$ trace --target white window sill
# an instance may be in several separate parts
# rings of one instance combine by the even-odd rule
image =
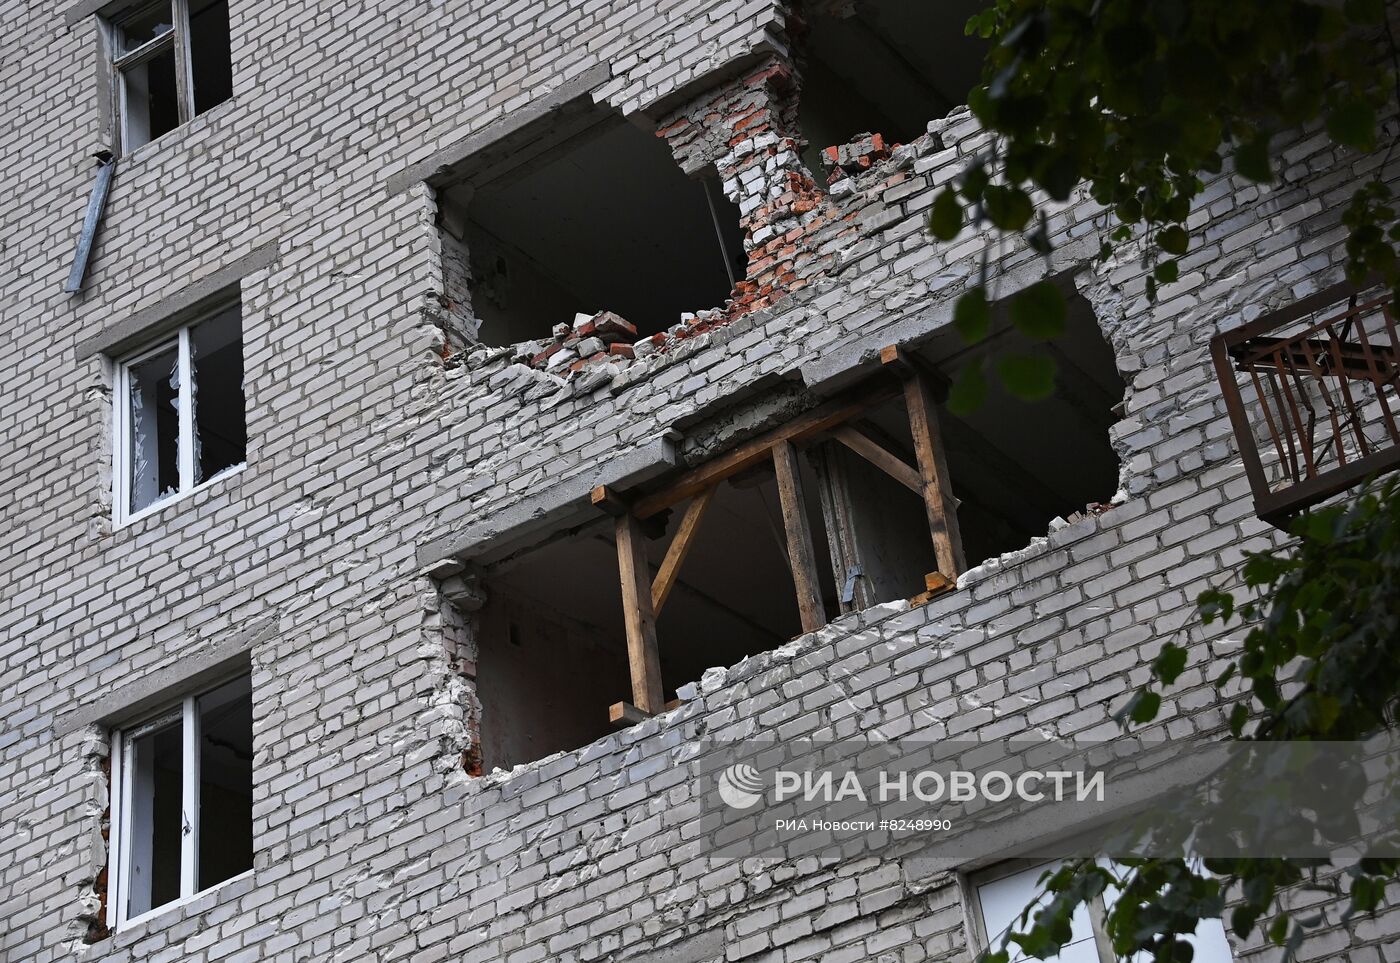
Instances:
[[[225,469],[184,492],[174,493],[158,499],[137,512],[120,516],[114,519],[114,529],[121,529],[186,500],[220,482],[237,476],[247,468],[247,461]]]
[[[250,869],[191,896],[173,901],[114,926],[107,937],[87,948],[87,952],[95,959],[100,959],[181,920],[207,912],[226,900],[244,895],[254,888],[255,869]]]

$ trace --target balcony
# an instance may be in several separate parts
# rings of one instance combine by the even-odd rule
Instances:
[[[1260,518],[1282,528],[1295,514],[1371,477],[1400,466],[1400,428],[1397,424],[1400,343],[1386,288],[1340,284],[1241,327],[1221,333],[1212,340],[1213,359]]]

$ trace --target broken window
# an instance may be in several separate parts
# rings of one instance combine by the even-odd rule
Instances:
[[[216,885],[252,869],[252,710],[250,677],[246,674],[206,691],[188,697],[144,722],[113,733],[112,849],[116,890],[109,902],[110,925],[119,926]]]
[[[164,134],[232,96],[231,43],[227,0],[161,0],[129,8],[111,19],[108,40],[112,59],[114,92],[121,150],[128,152]]]
[[[979,82],[986,42],[964,35],[964,23],[985,5],[978,0],[951,0],[934,4],[923,0],[813,0],[806,8],[806,32],[798,48],[802,86],[797,118],[808,147],[804,159],[813,173],[823,170],[822,150],[860,140],[862,134],[880,134],[885,143],[907,143],[922,135],[930,121],[967,102],[967,93]],[[831,167],[836,159],[827,158],[826,167]]]
[[[115,391],[114,500],[118,521],[128,520],[148,511],[168,499],[187,492],[245,463],[247,445],[240,306],[233,302],[178,330],[170,339],[124,360],[118,366]]]
[[[680,172],[664,141],[610,114],[600,114],[590,108],[553,117],[548,129],[529,128],[498,149],[472,158],[471,167],[438,189],[438,221],[443,254],[444,297],[462,325],[484,343],[503,346],[550,336],[558,324],[579,325],[607,310],[626,323],[617,340],[629,342],[680,323],[684,314],[722,306],[746,268],[738,208],[727,198],[713,174],[695,180]]]
[[[1058,863],[1034,863],[1028,860],[1015,860],[996,866],[973,877],[970,886],[975,906],[970,916],[976,927],[978,940],[983,948],[996,948],[1009,930],[1025,929],[1020,919],[1028,906],[1042,907],[1049,900],[1040,878],[1058,868]],[[1077,907],[1070,922],[1070,938],[1058,954],[1049,958],[1060,963],[1097,963],[1118,958],[1105,925],[1105,915],[1113,906],[1120,891],[1111,886],[1104,893]],[[1198,923],[1196,932],[1183,936],[1194,950],[1193,963],[1230,963],[1233,959],[1221,920],[1204,918]],[[1021,963],[1029,958],[1015,943],[1008,945],[1012,963]],[[1121,876],[1126,868],[1105,859],[1100,859],[1099,864]],[[1145,953],[1133,959],[1149,959]]]

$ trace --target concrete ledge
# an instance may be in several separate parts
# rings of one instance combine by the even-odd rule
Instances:
[[[448,532],[419,547],[416,560],[419,568],[426,568],[445,561],[485,561],[488,554],[500,555],[527,544],[541,535],[578,525],[598,518],[602,514],[591,504],[590,493],[596,485],[605,485],[625,489],[660,475],[676,467],[678,459],[674,444],[668,437],[661,436],[627,451],[605,463],[591,476],[567,479],[500,509],[490,511],[489,517],[458,523]]]
[[[66,27],[71,27],[88,17],[101,13],[113,12],[121,8],[120,0],[79,0],[64,11],[64,23]]]
[[[421,182],[442,178],[451,174],[453,167],[475,154],[564,108],[568,104],[590,94],[611,77],[611,67],[606,64],[598,64],[550,91],[539,99],[488,124],[479,131],[464,137],[436,152],[426,159],[387,179],[385,188],[392,194],[402,192]]]
[[[277,241],[271,241],[257,247],[225,266],[177,291],[173,294],[112,324],[97,334],[78,342],[75,359],[81,363],[96,355],[115,355],[140,346],[142,342],[155,339],[189,321],[191,317],[221,298],[246,276],[273,263],[277,253]]]
[[[99,724],[109,726],[129,721],[201,686],[248,664],[248,654],[253,646],[274,637],[277,623],[276,616],[265,616],[235,634],[200,651],[179,657],[175,663],[147,673],[99,695],[94,701],[76,708],[58,717],[52,730],[55,737],[63,737],[89,725]]]

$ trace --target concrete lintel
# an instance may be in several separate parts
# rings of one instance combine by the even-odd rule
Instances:
[[[121,0],[80,0],[68,7],[64,14],[64,25],[70,28],[86,18],[98,14],[109,14],[122,8]]]
[[[420,570],[449,559],[461,562],[479,559],[487,553],[500,554],[502,550],[527,543],[544,532],[572,527],[593,519],[599,514],[590,501],[591,490],[600,484],[624,490],[676,468],[678,461],[674,441],[663,435],[623,453],[600,466],[595,474],[567,479],[490,513],[489,517],[453,526],[453,530],[419,547],[416,562]]]
[[[98,333],[79,342],[75,351],[76,360],[81,363],[97,355],[113,356],[140,346],[142,342],[155,339],[187,322],[202,309],[210,306],[245,277],[272,264],[277,256],[277,241],[270,241],[259,246],[212,273],[191,283],[167,297],[116,322]]]
[[[915,348],[948,329],[960,290],[909,313],[887,326],[831,346],[817,358],[802,365],[799,374],[809,390],[823,397],[831,396],[880,369],[879,350],[888,345]],[[1012,295],[1046,277],[1044,263],[1038,259],[1004,272],[993,274],[992,286],[997,303],[1003,303]],[[1070,297],[1077,293],[1072,277],[1083,270],[1090,255],[1088,245],[1071,244],[1057,252],[1057,261],[1069,266],[1049,277]]]
[[[104,691],[95,699],[60,716],[53,725],[54,737],[63,737],[87,726],[96,724],[110,726],[130,721],[227,674],[248,663],[248,654],[255,645],[273,637],[277,624],[276,616],[263,616],[242,630],[197,652],[179,658],[174,663],[139,676],[115,688]]]
[[[416,184],[449,176],[454,166],[485,148],[556,112],[572,102],[591,94],[611,77],[611,65],[604,63],[591,67],[570,81],[561,84],[536,100],[488,124],[480,130],[468,135],[441,149],[426,159],[387,179],[386,188],[391,195],[407,190]]]

